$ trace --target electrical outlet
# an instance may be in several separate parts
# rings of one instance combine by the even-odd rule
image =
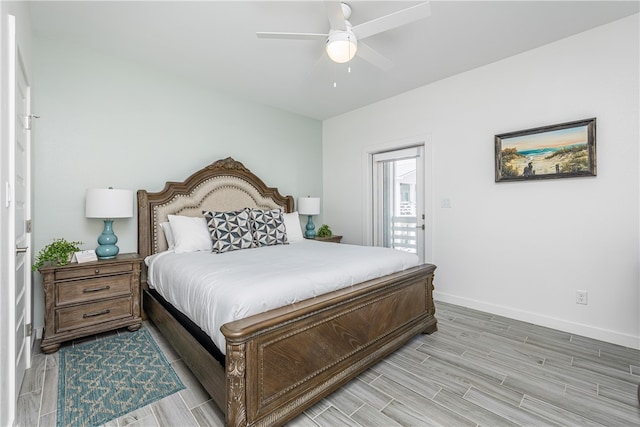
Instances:
[[[588,292],[584,290],[576,290],[576,304],[588,305]]]

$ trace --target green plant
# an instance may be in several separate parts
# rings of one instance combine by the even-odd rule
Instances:
[[[49,262],[59,266],[68,264],[71,254],[80,250],[78,245],[82,244],[82,242],[72,241],[70,242],[63,238],[57,238],[40,250],[35,259],[32,269],[35,271],[45,264]]]
[[[318,230],[316,234],[317,237],[330,237],[332,236],[332,232],[329,226],[325,224],[323,224]]]

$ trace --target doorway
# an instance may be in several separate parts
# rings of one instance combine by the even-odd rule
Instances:
[[[13,217],[15,248],[14,282],[15,286],[15,325],[16,369],[15,388],[18,395],[26,368],[30,367],[32,340],[31,321],[31,202],[31,124],[33,117],[31,113],[31,88],[28,81],[27,73],[19,46],[16,43],[15,60],[15,83],[14,104],[15,112],[13,128],[10,132],[13,136],[13,149],[12,156],[14,161],[13,176]]]
[[[0,6],[0,38],[3,42],[0,47],[0,92],[4,101],[0,110],[0,134],[2,142],[0,161],[1,203],[0,219],[1,249],[0,268],[3,284],[0,301],[0,339],[4,347],[0,359],[0,375],[3,379],[3,389],[0,393],[0,424],[13,425],[17,398],[26,368],[30,368],[32,343],[31,324],[31,233],[29,227],[31,215],[31,179],[30,158],[31,134],[29,126],[31,99],[28,71],[18,42],[17,17]]]
[[[411,253],[418,255],[420,263],[424,262],[425,217],[424,208],[424,169],[423,146],[415,146],[406,148],[376,153],[372,157],[373,244]]]

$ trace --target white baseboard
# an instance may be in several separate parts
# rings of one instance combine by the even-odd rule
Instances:
[[[434,291],[434,300],[440,301],[474,309],[522,321],[571,333],[635,349],[640,349],[640,336],[635,336],[618,332],[547,316],[544,316],[537,313],[520,310],[448,294]]]

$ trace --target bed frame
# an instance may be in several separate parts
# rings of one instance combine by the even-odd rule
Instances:
[[[417,334],[434,332],[437,328],[432,294],[434,265],[424,264],[405,271],[369,281],[291,305],[225,324],[221,329],[226,338],[225,366],[218,362],[149,291],[146,284],[146,265],[142,272],[144,310],[146,315],[159,329],[183,359],[225,415],[227,426],[280,425],[293,418],[401,346]],[[202,210],[233,210],[248,207],[271,208],[279,207],[290,213],[294,207],[293,197],[281,195],[278,190],[267,186],[239,162],[228,158],[216,162],[195,173],[183,182],[168,182],[162,191],[155,193],[138,190],[138,248],[141,255],[146,256],[166,249],[167,245],[160,227],[169,214],[200,216]]]

